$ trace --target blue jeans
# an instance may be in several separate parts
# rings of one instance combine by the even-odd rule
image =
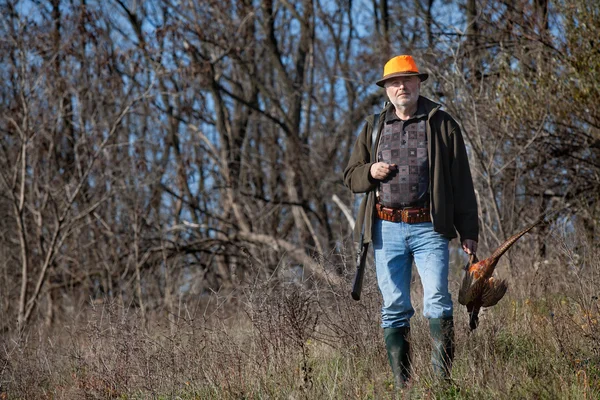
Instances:
[[[432,222],[410,224],[399,222],[390,222],[375,218],[373,229],[373,244],[378,284],[383,297],[382,318],[382,328],[408,327],[410,319],[414,314],[410,296],[410,287],[413,258],[423,285],[424,297],[423,314],[427,319],[452,317],[453,307],[448,287],[449,253],[449,240],[433,230]]]

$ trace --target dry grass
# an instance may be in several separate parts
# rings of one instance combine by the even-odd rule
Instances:
[[[342,399],[395,399],[379,325],[379,298],[373,275],[368,275],[363,300],[356,302],[350,300],[347,287],[334,289],[312,282],[302,285],[271,280],[222,297],[218,293],[204,298],[194,306],[183,307],[178,316],[155,316],[147,329],[143,328],[136,310],[114,303],[91,306],[71,320],[47,329],[31,329],[19,340],[8,335],[2,338],[0,358],[0,399]],[[513,260],[522,260],[506,297],[496,307],[482,312],[480,329],[469,336],[465,309],[455,311],[457,349],[452,384],[441,383],[432,378],[429,362],[429,339],[426,321],[417,313],[412,324],[414,379],[410,387],[401,394],[403,398],[474,399],[488,398],[511,399],[600,399],[600,333],[599,316],[600,250],[580,246],[577,255],[567,249],[572,247],[562,239],[556,241],[553,256],[547,261],[528,260],[523,249],[513,249]],[[459,264],[453,264],[453,285],[457,285]]]

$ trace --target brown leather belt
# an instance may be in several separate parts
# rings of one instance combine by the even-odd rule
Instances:
[[[379,219],[392,222],[402,222],[411,224],[431,221],[430,210],[429,208],[410,207],[404,208],[393,208],[385,207],[379,203],[376,203],[376,214]]]

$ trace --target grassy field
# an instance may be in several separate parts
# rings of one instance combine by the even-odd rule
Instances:
[[[88,305],[70,319],[59,321],[51,327],[31,327],[21,339],[6,334],[2,337],[0,359],[0,399],[390,399],[397,398],[435,399],[600,399],[600,252],[590,246],[579,248],[577,255],[564,244],[557,243],[550,259],[541,261],[531,260],[522,248],[511,250],[514,271],[507,296],[495,307],[482,311],[480,329],[469,335],[466,311],[456,303],[455,319],[457,348],[452,382],[439,382],[432,377],[429,358],[430,345],[427,322],[421,315],[418,277],[413,284],[416,314],[412,321],[412,335],[414,379],[402,393],[395,393],[379,326],[379,296],[372,272],[368,273],[365,291],[359,303],[349,298],[350,267],[347,287],[334,288],[312,282],[283,283],[274,278],[257,280],[258,284],[228,293],[214,293],[193,304],[181,305],[177,315],[166,316],[159,311],[150,316],[148,326],[144,327],[136,309],[114,302]],[[452,262],[452,291],[456,295],[462,258]],[[499,266],[499,275],[508,276],[508,267],[504,259]]]

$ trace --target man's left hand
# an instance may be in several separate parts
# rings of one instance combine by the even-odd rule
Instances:
[[[465,239],[462,243],[462,248],[465,252],[466,253],[470,255],[476,253],[477,249],[477,241],[476,241],[469,239]]]

